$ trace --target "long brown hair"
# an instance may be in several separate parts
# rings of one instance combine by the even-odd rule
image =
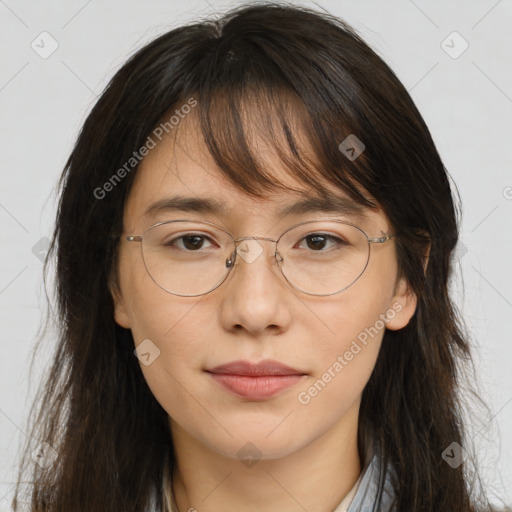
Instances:
[[[321,191],[326,180],[369,208],[381,206],[395,232],[399,270],[418,297],[418,307],[407,328],[385,333],[378,361],[364,392],[360,410],[359,441],[369,436],[379,441],[385,460],[391,463],[397,476],[394,482],[398,512],[443,511],[460,512],[474,509],[470,486],[479,480],[467,461],[453,469],[441,455],[452,442],[466,446],[458,390],[462,370],[471,364],[469,344],[447,290],[458,236],[457,212],[448,176],[425,123],[405,88],[386,64],[341,19],[305,8],[263,3],[238,8],[219,18],[181,27],[160,36],[133,55],[113,77],[86,120],[61,177],[57,220],[45,272],[55,257],[58,339],[54,360],[31,414],[31,439],[27,442],[13,506],[17,512],[27,499],[33,512],[105,512],[162,510],[164,463],[173,454],[167,416],[148,388],[135,355],[132,334],[113,321],[113,302],[109,286],[117,286],[116,251],[125,201],[138,166],[126,165],[164,117],[194,99],[206,145],[222,172],[243,191],[258,198],[281,186],[250,151],[243,121],[244,108],[254,114],[250,130],[271,142],[287,170],[304,184]],[[31,459],[31,452],[44,440],[59,456],[45,469]],[[349,159],[338,147],[352,133],[366,145],[358,159]],[[302,152],[296,138],[297,125],[315,150],[316,163]],[[25,499],[21,494],[24,474],[31,483]],[[430,246],[426,272],[423,261]]]

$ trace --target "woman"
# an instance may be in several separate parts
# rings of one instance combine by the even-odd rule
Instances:
[[[137,52],[116,74],[87,118],[61,179],[62,190],[51,251],[55,253],[60,341],[34,422],[32,438],[42,442],[35,465],[28,445],[23,471],[31,472],[34,484],[28,498],[33,511],[329,511],[469,511],[484,503],[469,463],[458,396],[459,370],[471,355],[447,289],[458,232],[455,210],[447,174],[424,122],[404,87],[383,61],[340,19],[303,8],[261,4],[236,9],[217,21],[207,21],[169,31]],[[12,504],[21,511],[20,491]]]

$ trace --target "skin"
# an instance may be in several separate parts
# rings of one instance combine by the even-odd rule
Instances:
[[[309,296],[289,287],[272,259],[273,243],[261,242],[265,252],[250,264],[240,260],[223,284],[213,292],[199,297],[180,297],[161,290],[146,273],[139,244],[121,240],[119,256],[119,292],[115,294],[115,322],[132,331],[136,346],[148,337],[162,352],[149,366],[140,365],[153,395],[168,413],[177,466],[172,482],[179,511],[213,512],[231,510],[282,512],[295,511],[326,512],[334,509],[354,485],[363,467],[357,451],[357,427],[361,395],[374,367],[384,332],[383,328],[308,404],[300,404],[296,396],[317,381],[351,345],[361,331],[375,324],[380,315],[393,308],[402,308],[387,324],[387,329],[400,329],[408,323],[416,308],[416,299],[403,280],[397,280],[397,263],[394,241],[372,245],[369,265],[361,277],[348,289],[332,296]],[[188,117],[145,157],[138,170],[124,210],[124,235],[139,235],[156,222],[184,218],[210,221],[227,228],[235,238],[246,236],[278,237],[291,224],[326,216],[319,212],[284,218],[276,217],[276,210],[301,198],[293,190],[269,195],[264,200],[251,198],[228,182],[214,164],[198,134],[192,115]],[[298,384],[265,401],[252,401],[237,397],[220,387],[204,369],[239,359],[255,362],[271,358],[309,374]],[[143,213],[152,202],[179,193],[190,196],[221,198],[228,209],[227,216],[182,212],[164,212],[150,218]],[[390,232],[386,216],[380,211],[367,211],[365,219],[356,222],[371,237]],[[282,180],[288,179],[291,187],[305,189],[286,175],[271,150],[260,143],[258,149]],[[236,453],[249,442],[257,447],[259,460],[251,467],[241,462]]]

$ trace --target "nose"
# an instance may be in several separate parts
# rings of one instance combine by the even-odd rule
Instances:
[[[271,239],[245,239],[240,242],[237,248],[236,262],[227,280],[218,291],[224,294],[220,310],[221,321],[225,329],[231,332],[245,330],[256,336],[261,335],[266,331],[275,335],[288,330],[291,320],[291,314],[289,303],[292,293],[286,284],[285,280],[277,266],[274,251],[275,245]]]

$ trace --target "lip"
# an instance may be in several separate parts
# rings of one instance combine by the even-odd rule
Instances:
[[[223,388],[239,396],[252,400],[263,400],[272,397],[298,383],[307,374],[303,372],[273,360],[266,360],[256,363],[251,363],[247,361],[235,361],[206,370],[216,382],[220,384]]]

